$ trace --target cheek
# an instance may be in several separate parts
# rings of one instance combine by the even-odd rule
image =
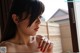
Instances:
[[[33,23],[31,26],[31,28],[33,28],[37,27],[38,24],[34,22]]]
[[[24,23],[21,23],[17,26],[20,28],[24,29],[28,26]]]
[[[26,28],[25,33],[29,35],[35,35],[36,33],[34,30],[34,28],[29,27],[31,28]]]
[[[26,27],[28,26],[28,22],[21,22],[18,24],[18,28],[23,34],[30,35],[35,35],[36,33],[36,31],[34,29],[36,28],[36,24],[34,22],[30,27]]]
[[[20,32],[25,32],[28,25],[28,23],[26,22],[20,22],[17,26],[18,30],[22,31]]]
[[[27,20],[23,20],[25,21],[19,22],[18,26],[20,26],[22,28],[26,28],[28,25],[29,24]]]
[[[35,35],[36,33],[34,30],[34,26],[32,25],[31,27],[27,27],[26,24],[21,24],[19,29],[23,34],[30,35]]]

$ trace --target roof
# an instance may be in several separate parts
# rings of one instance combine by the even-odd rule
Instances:
[[[51,17],[48,21],[54,20],[53,21],[55,20],[56,22],[56,20],[67,19],[69,18],[68,13],[68,11],[67,10],[59,9],[51,16]]]

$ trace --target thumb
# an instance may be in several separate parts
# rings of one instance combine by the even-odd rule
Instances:
[[[38,35],[37,34],[36,39],[39,44],[42,39],[44,37],[42,35]]]

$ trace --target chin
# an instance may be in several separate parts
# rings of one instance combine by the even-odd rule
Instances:
[[[35,36],[37,34],[35,33],[30,36]]]

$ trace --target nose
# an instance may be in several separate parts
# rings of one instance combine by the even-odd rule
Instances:
[[[39,18],[37,23],[40,24],[41,22],[40,18]]]
[[[39,23],[40,25],[41,21],[39,18]]]

